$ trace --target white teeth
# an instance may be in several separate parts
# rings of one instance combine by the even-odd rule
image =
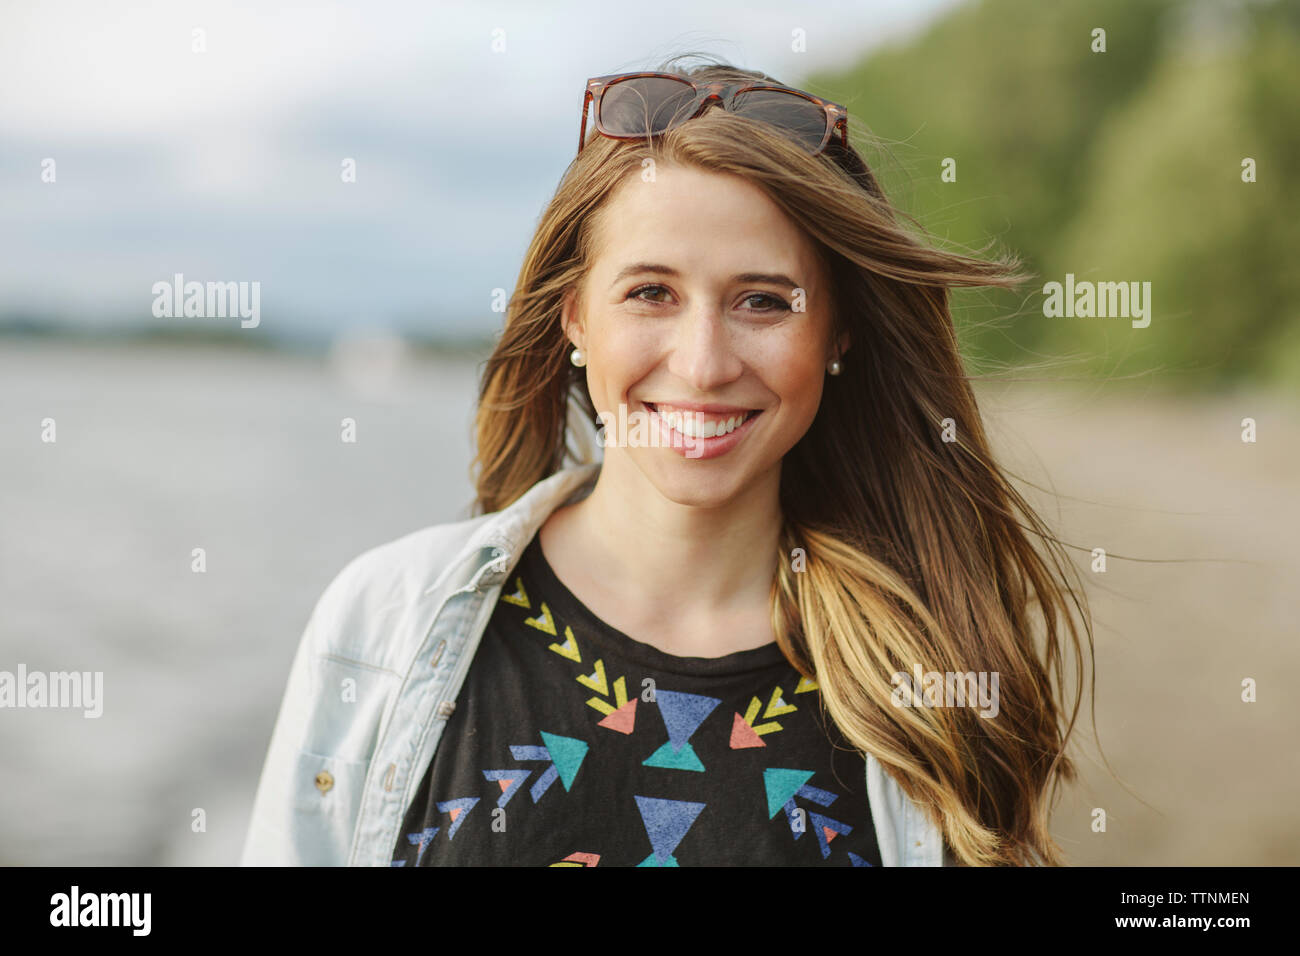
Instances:
[[[703,438],[718,437],[728,434],[745,421],[746,413],[742,413],[723,420],[709,419],[702,420],[700,415],[665,409],[661,407],[656,409],[657,414],[662,418],[675,430],[691,438]]]

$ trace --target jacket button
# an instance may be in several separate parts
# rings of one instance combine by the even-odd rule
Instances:
[[[322,771],[315,776],[315,784],[320,791],[324,793],[330,790],[334,783],[334,777],[327,771]]]
[[[438,705],[437,712],[438,717],[449,718],[454,711],[456,706],[455,701],[443,701]]]

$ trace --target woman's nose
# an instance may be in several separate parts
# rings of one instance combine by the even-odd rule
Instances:
[[[736,354],[723,310],[716,305],[708,304],[690,310],[682,315],[674,332],[670,370],[680,378],[701,392],[706,392],[739,377],[744,365]]]

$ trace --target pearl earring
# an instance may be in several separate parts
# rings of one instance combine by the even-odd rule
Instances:
[[[570,356],[571,363],[576,367],[584,367],[586,364],[586,358],[581,349],[575,348],[572,352]]]
[[[827,370],[830,375],[839,375],[842,369],[841,362],[837,359],[833,359],[828,363]]]

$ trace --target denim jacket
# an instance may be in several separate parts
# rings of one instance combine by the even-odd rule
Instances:
[[[405,813],[432,759],[502,585],[550,512],[589,490],[600,468],[598,461],[565,468],[537,483],[507,509],[457,522],[431,526],[362,553],[343,568],[318,599],[295,654],[256,794],[240,865],[389,866]],[[869,753],[865,760],[867,793],[884,865],[951,865],[938,831]]]

